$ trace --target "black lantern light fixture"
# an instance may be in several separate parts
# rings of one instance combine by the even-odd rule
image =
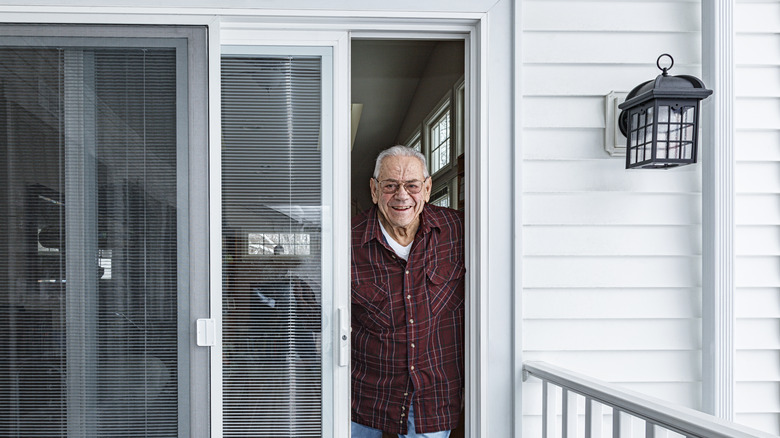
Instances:
[[[697,144],[699,124],[700,101],[712,94],[712,90],[706,89],[704,83],[696,77],[687,75],[671,76],[667,74],[675,62],[669,54],[663,54],[658,57],[656,65],[663,72],[653,80],[642,83],[629,92],[625,101],[618,106],[621,110],[618,122],[621,132],[627,137],[626,160],[626,168],[668,168],[695,163],[697,159]],[[663,69],[660,64],[663,57],[668,57],[671,64]]]

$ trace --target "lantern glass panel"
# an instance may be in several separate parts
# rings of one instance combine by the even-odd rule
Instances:
[[[660,123],[668,123],[669,121],[669,108],[668,106],[662,105],[663,106],[659,106],[658,116],[659,122]]]

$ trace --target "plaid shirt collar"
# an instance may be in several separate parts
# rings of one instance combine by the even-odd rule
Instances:
[[[378,205],[374,205],[368,212],[366,228],[361,240],[361,246],[374,239],[383,242],[384,238],[380,226]],[[425,234],[429,232],[433,229],[441,229],[440,217],[432,213],[428,204],[426,202],[420,215],[420,224],[417,232],[421,234]]]

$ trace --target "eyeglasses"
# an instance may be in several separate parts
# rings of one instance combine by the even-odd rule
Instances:
[[[427,176],[423,181],[413,180],[402,182],[395,180],[387,180],[377,181],[377,183],[384,194],[396,194],[402,186],[408,194],[417,194],[421,191]]]

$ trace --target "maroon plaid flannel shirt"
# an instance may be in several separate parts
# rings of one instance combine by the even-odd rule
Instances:
[[[352,219],[352,421],[391,433],[407,433],[406,413],[414,402],[415,432],[422,433],[455,429],[461,414],[464,379],[464,247],[462,214],[454,210],[425,205],[408,260],[399,259],[386,242],[380,228],[376,206]]]

